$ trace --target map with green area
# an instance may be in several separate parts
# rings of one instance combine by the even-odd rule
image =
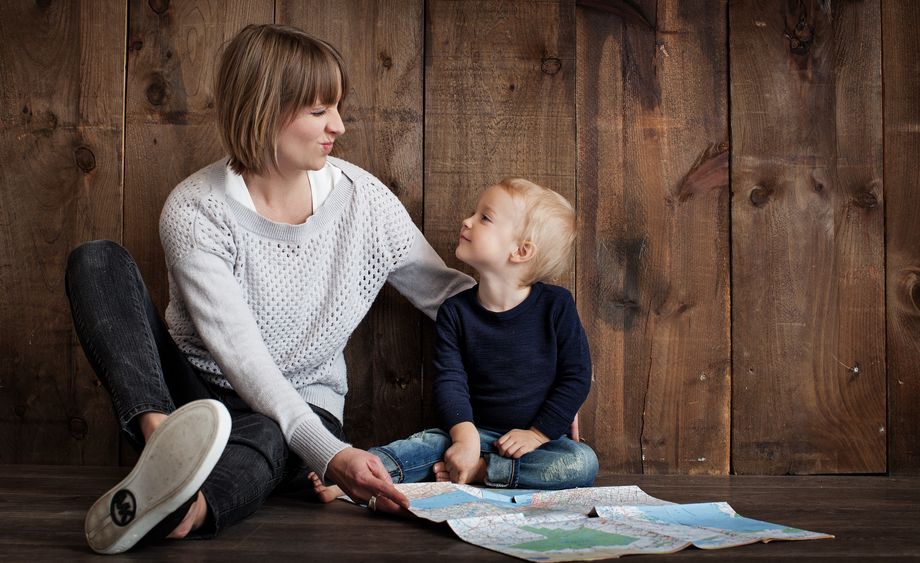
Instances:
[[[419,483],[397,486],[410,500],[410,511],[418,517],[437,522],[446,522],[458,537],[472,544],[529,561],[552,562],[594,560],[633,554],[657,554],[670,553],[692,546],[704,549],[724,549],[762,541],[828,539],[834,536],[742,517],[726,502],[686,504],[677,504],[652,497],[636,486],[581,488],[562,491],[524,491],[514,494],[506,490],[496,490],[449,483]]]
[[[562,549],[590,549],[597,546],[619,546],[628,545],[635,542],[638,538],[609,533],[582,527],[572,530],[563,530],[522,526],[521,529],[545,536],[544,540],[532,541],[510,546],[514,548],[535,551],[552,551]]]

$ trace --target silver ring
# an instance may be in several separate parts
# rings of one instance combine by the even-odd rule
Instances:
[[[372,511],[376,511],[377,495],[372,495],[369,499],[367,505],[368,509]]]

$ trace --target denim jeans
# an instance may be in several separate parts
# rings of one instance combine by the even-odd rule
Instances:
[[[192,536],[209,537],[255,512],[270,494],[282,485],[288,488],[295,482],[307,486],[306,470],[298,456],[291,454],[279,426],[266,416],[252,411],[236,393],[207,383],[176,346],[153,304],[136,265],[126,250],[112,241],[93,241],[78,247],[69,255],[65,281],[76,332],[90,364],[110,396],[120,428],[139,450],[144,446],[136,415],[152,411],[168,414],[190,401],[201,399],[219,399],[227,408],[233,421],[229,441],[216,466],[201,488],[209,509],[208,523]],[[329,431],[341,439],[345,439],[341,423],[327,411],[311,405]]]
[[[487,486],[500,488],[559,489],[591,486],[599,468],[596,453],[587,445],[565,437],[545,443],[539,448],[517,459],[502,457],[493,443],[504,434],[487,430],[479,429],[481,456],[486,459],[487,470],[485,482]],[[384,446],[370,448],[369,451],[379,457],[396,483],[410,483],[433,479],[432,465],[444,459],[444,454],[452,443],[450,436],[441,429],[429,429]]]

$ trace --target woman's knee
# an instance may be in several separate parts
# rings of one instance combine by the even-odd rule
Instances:
[[[65,275],[68,287],[74,282],[79,283],[89,278],[94,278],[103,273],[110,276],[117,275],[119,270],[122,266],[134,264],[133,260],[128,252],[121,245],[109,240],[94,240],[80,245],[72,250],[68,256]]]

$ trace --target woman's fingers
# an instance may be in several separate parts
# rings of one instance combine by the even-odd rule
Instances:
[[[368,465],[372,477],[375,482],[370,483],[370,488],[375,491],[371,494],[377,494],[379,499],[381,497],[391,500],[395,505],[408,508],[409,504],[409,499],[394,486],[391,477],[379,460],[375,458],[376,464],[373,459]]]
[[[378,496],[376,503],[376,510],[378,511],[396,514],[409,514],[408,509],[400,505],[383,496]]]
[[[378,494],[378,501],[381,499],[385,499],[393,502],[396,505],[408,509],[410,503],[408,497],[396,489],[392,483],[383,483]]]

